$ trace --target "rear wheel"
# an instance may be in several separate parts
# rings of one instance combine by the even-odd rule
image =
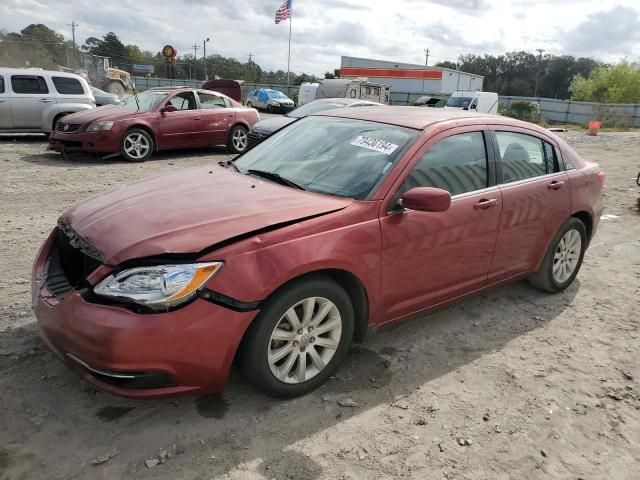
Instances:
[[[587,244],[587,235],[585,225],[577,218],[571,217],[561,228],[552,241],[539,270],[529,278],[529,282],[535,287],[552,293],[564,290],[573,282],[581,267]]]
[[[267,300],[260,314],[252,324],[242,345],[240,360],[241,368],[248,379],[265,394],[282,398],[302,395],[322,385],[332,374],[345,357],[353,337],[354,321],[353,307],[345,290],[330,279],[320,276],[301,280],[293,283]]]
[[[249,108],[253,108],[253,106],[251,102],[249,102],[251,101],[247,102],[246,107]]]
[[[58,124],[62,118],[70,114],[68,113],[60,113],[62,114],[58,114],[54,119],[52,124],[52,128],[51,133],[55,132]]]
[[[247,149],[248,143],[248,132],[246,128],[240,125],[237,125],[231,130],[228,143],[228,150],[232,153],[238,154],[243,152]]]
[[[149,133],[141,129],[134,128],[127,131],[124,136],[121,143],[121,152],[125,160],[132,162],[142,162],[148,160],[153,153],[154,145],[153,139]]]

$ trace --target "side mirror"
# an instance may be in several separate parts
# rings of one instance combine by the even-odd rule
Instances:
[[[477,105],[476,104],[472,104],[469,108],[469,109],[474,110],[478,109],[477,108]]]
[[[469,102],[464,102],[462,106],[463,111],[464,110],[468,110],[469,108]]]
[[[178,110],[174,105],[170,104],[168,105],[167,105],[162,108],[161,108],[160,112],[164,114],[165,113],[175,112]]]
[[[401,200],[402,207],[413,210],[427,212],[442,212],[449,209],[451,202],[451,196],[449,192],[443,189],[428,187],[417,187],[409,190],[404,194]]]

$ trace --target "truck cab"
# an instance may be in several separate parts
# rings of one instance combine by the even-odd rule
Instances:
[[[481,113],[497,114],[498,106],[498,94],[494,92],[466,91],[456,91],[451,95],[444,108],[452,109],[471,110]]]

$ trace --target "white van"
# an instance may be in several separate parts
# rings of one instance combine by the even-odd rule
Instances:
[[[498,94],[493,92],[467,91],[456,91],[449,98],[444,108],[454,109],[473,110],[482,113],[497,114],[498,108]]]
[[[309,83],[301,85],[298,97],[298,105],[302,105],[311,101],[324,98],[343,98],[363,100],[379,103],[388,104],[390,97],[390,86],[388,85],[369,82],[367,78],[355,78],[351,79],[327,79],[321,80],[317,83]]]
[[[75,74],[31,68],[32,69],[20,69],[0,68],[0,132],[7,133],[49,133],[54,130],[58,120],[68,114],[90,109],[96,106],[95,99],[86,80]]]

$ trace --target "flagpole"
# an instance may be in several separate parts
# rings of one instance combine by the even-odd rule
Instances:
[[[287,95],[291,94],[290,93],[289,89],[290,81],[290,64],[291,46],[292,24],[292,14],[293,16],[292,1],[291,3],[291,8],[289,13],[290,27],[289,38],[288,59],[287,83]]]

